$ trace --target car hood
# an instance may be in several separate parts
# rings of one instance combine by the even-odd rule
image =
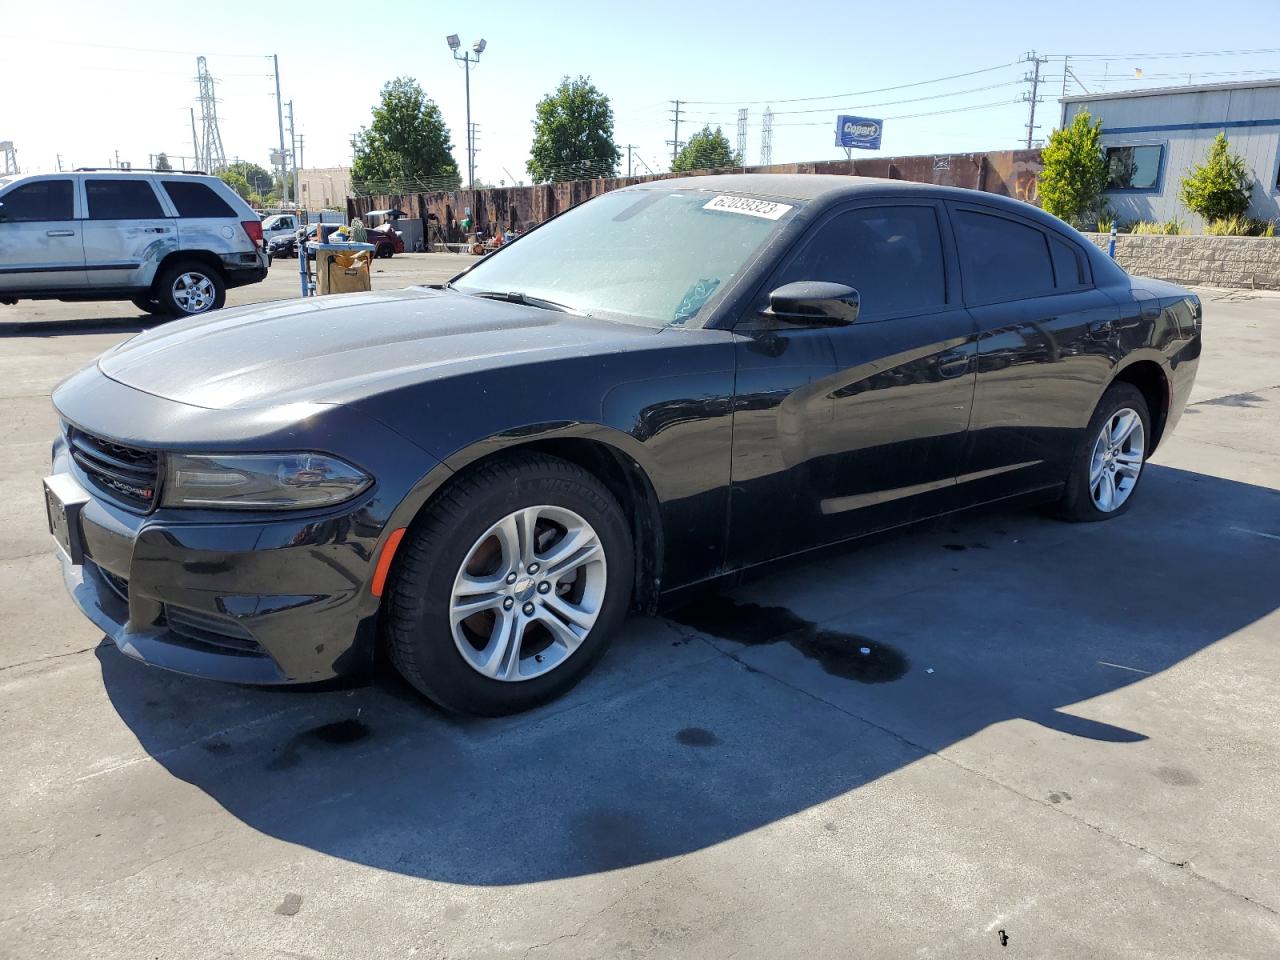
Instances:
[[[196,406],[218,409],[296,402],[350,402],[405,383],[557,357],[611,352],[652,340],[658,329],[598,320],[501,301],[481,299],[451,291],[411,288],[405,290],[290,300],[228,310],[167,324],[135,337],[98,358],[98,367],[106,377],[144,392]]]

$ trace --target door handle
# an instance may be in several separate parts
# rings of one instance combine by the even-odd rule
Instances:
[[[146,227],[143,232],[161,234],[170,232],[170,228],[166,227]]]
[[[75,236],[75,230],[51,230],[46,232],[46,236],[51,237],[68,237]]]
[[[939,374],[945,378],[953,378],[961,376],[968,372],[972,358],[972,354],[953,351],[942,355],[938,358],[937,367]]]
[[[1112,320],[1104,320],[1089,324],[1088,330],[1091,336],[1098,339],[1105,339],[1112,335],[1116,329],[1116,323]]]

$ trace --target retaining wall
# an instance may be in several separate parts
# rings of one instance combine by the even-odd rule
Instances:
[[[1244,289],[1280,289],[1280,238],[1200,236],[1168,236],[1119,234],[1116,245],[1116,260],[1130,273],[1136,276],[1146,276],[1180,283]],[[1109,234],[1091,233],[1085,235],[1104,251],[1109,248]]]

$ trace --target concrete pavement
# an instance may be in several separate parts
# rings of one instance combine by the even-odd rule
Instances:
[[[45,531],[38,487],[54,426],[46,395],[55,382],[137,326],[131,306],[41,304],[0,309],[0,584],[0,770],[6,827],[0,837],[0,957],[903,957],[1273,957],[1280,953],[1280,359],[1280,296],[1205,291],[1206,349],[1192,408],[1157,453],[1133,511],[1117,522],[1069,527],[1023,509],[990,510],[946,520],[747,584],[666,619],[633,618],[595,673],[568,697],[530,715],[481,722],[444,717],[388,675],[371,685],[317,692],[240,689],[165,674],[123,659],[64,597]],[[374,285],[444,278],[464,257],[397,257]],[[292,293],[275,272],[268,282],[232,298]],[[85,333],[62,321],[89,317]]]

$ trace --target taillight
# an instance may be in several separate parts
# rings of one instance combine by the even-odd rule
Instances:
[[[261,220],[248,220],[240,222],[248,237],[256,246],[261,244],[263,239],[263,232]]]

